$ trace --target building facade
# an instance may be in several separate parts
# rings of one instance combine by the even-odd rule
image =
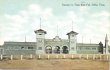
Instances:
[[[92,44],[88,43],[90,44],[82,43],[77,43],[77,37],[78,33],[74,31],[69,31],[71,32],[67,33],[68,39],[62,39],[58,36],[54,36],[56,37],[52,39],[47,39],[46,40],[45,35],[48,33],[42,29],[39,29],[34,31],[36,35],[36,42],[13,42],[7,41],[9,42],[4,42],[4,44],[2,46],[1,54],[8,55],[22,55],[37,54],[103,54],[103,53],[107,54],[108,52],[108,39],[106,34],[105,43],[106,46],[104,47],[102,43],[98,44],[94,44],[90,43]]]

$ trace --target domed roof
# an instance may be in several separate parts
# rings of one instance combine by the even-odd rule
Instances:
[[[44,34],[48,33],[42,29],[39,29],[34,31],[36,33],[40,33],[38,32],[42,33],[46,33]]]

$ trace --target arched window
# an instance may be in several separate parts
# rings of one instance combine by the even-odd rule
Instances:
[[[45,47],[45,51],[47,54],[51,54],[52,52],[52,47],[51,46],[47,46]]]
[[[68,48],[67,46],[64,46],[62,47],[63,51],[64,54],[68,54],[69,53]]]
[[[55,53],[59,54],[60,52],[60,47],[59,46],[55,46],[54,50],[54,54]]]

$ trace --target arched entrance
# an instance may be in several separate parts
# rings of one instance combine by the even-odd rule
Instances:
[[[60,47],[58,46],[57,45],[54,49],[54,53],[55,53],[59,54],[60,52]]]
[[[52,52],[52,47],[51,46],[47,46],[45,47],[45,51],[47,54],[51,54]]]
[[[64,46],[62,47],[63,51],[64,54],[68,54],[69,50],[68,52],[68,47],[66,46]]]

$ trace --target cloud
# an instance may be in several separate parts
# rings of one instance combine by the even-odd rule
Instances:
[[[42,8],[40,5],[36,4],[31,4],[28,9],[29,11],[28,12],[31,16],[35,16],[33,15],[41,17],[46,20],[50,17],[53,16],[52,9],[50,8]]]
[[[102,11],[98,13],[93,13],[89,14],[90,17],[84,22],[88,21],[87,22],[84,29],[83,30],[84,35],[86,35],[92,37],[93,41],[93,42],[102,41],[104,43],[105,36],[107,33],[109,37],[110,35],[109,31],[110,29],[109,21],[110,23],[109,19],[110,17],[108,12],[106,11],[104,12]],[[110,43],[109,42],[109,44],[110,44]]]
[[[99,12],[92,15],[93,18],[100,17],[110,17],[110,12],[105,11],[101,11],[99,14]]]
[[[28,41],[36,41],[35,38],[34,30],[39,29],[40,17],[42,18],[41,22],[42,28],[43,29],[47,31],[46,39],[47,38],[51,38],[51,39],[57,35],[57,24],[58,26],[58,32],[60,37],[63,38],[67,38],[67,36],[66,34],[72,30],[72,20],[73,22],[73,30],[79,33],[78,36],[78,42],[82,42],[82,35],[84,38],[84,42],[86,43],[90,43],[90,38],[91,40],[91,44],[92,42],[97,43],[99,43],[99,41],[103,41],[104,44],[105,33],[106,34],[107,32],[109,38],[110,36],[110,32],[109,34],[110,27],[109,23],[110,13],[109,13],[106,11],[91,13],[89,13],[90,9],[86,7],[82,7],[78,9],[79,12],[73,11],[74,10],[69,10],[63,15],[55,15],[54,10],[55,9],[48,7],[49,8],[45,8],[38,4],[30,4],[27,9],[19,11],[18,13],[14,15],[6,14],[4,15],[4,19],[3,17],[1,22],[0,20],[1,25],[0,23],[1,30],[0,28],[0,44],[3,44],[4,41],[24,41],[24,37],[27,36]],[[84,12],[84,14],[80,13],[80,12]]]
[[[33,41],[31,37],[34,37],[35,39],[34,33],[34,29],[38,29],[39,25],[40,21],[39,23],[39,18],[41,17],[45,20],[46,20],[52,16],[52,10],[51,8],[47,8],[43,9],[40,5],[35,4],[31,4],[31,6],[30,4],[27,10],[23,10],[19,11],[19,13],[12,15],[8,14],[4,14],[3,18],[4,17],[3,19],[2,17],[2,21],[0,21],[2,24],[0,24],[1,29],[0,30],[0,44],[3,44],[4,41],[25,41],[23,40],[25,36],[26,35],[30,36],[30,39],[28,40]]]
[[[41,5],[35,4],[31,4],[29,7],[29,12],[30,14],[39,15],[43,12],[40,6]]]

